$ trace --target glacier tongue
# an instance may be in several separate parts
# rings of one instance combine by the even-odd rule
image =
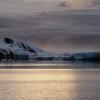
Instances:
[[[33,47],[28,44],[27,43],[20,40],[8,38],[3,38],[5,39],[1,39],[0,42],[0,58],[13,58],[11,59],[18,58],[24,58],[22,59],[26,58],[24,59],[29,58],[33,58],[40,53],[44,51],[35,47]]]

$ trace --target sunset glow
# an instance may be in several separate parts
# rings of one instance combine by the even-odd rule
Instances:
[[[90,1],[92,0],[70,0],[68,1],[70,4],[72,9],[73,8],[82,8],[90,6],[92,2]]]

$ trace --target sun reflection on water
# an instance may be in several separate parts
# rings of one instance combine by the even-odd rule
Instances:
[[[11,69],[6,69],[4,70],[0,70],[0,79],[7,80],[27,80],[25,81],[30,80],[37,80],[48,81],[52,80],[59,81],[63,80],[64,81],[75,80],[76,77],[75,76],[73,73],[75,71],[68,72],[67,70],[61,69],[15,69],[9,70]]]

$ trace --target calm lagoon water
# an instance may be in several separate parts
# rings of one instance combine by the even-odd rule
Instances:
[[[6,68],[11,66],[11,65],[15,68],[14,69],[0,69],[0,100],[100,100],[100,69],[97,67],[100,67],[100,65],[98,64],[78,64],[71,66],[71,64],[66,65],[64,64],[61,65],[57,64],[43,64],[33,65],[33,70],[32,68],[30,69],[18,69],[18,68],[23,65],[17,64],[18,65],[10,64],[6,65],[1,64],[0,66],[6,66],[4,67]],[[86,67],[82,69],[82,66],[89,66],[87,67]],[[32,63],[31,65],[27,64],[26,66],[32,66]],[[57,68],[58,65],[58,70]],[[80,70],[79,68],[80,65]],[[71,69],[68,68],[73,68]],[[35,65],[35,69],[34,67]],[[43,67],[44,65],[44,69]],[[54,69],[53,67],[54,65]],[[24,68],[24,65],[23,66]],[[77,66],[79,67],[76,67]],[[96,68],[98,69],[95,69]]]

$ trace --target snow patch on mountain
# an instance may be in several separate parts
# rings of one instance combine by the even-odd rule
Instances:
[[[44,51],[35,47],[30,46],[29,44],[20,40],[8,38],[3,38],[5,39],[1,39],[0,42],[0,55],[2,59],[2,57],[15,58],[27,58],[34,57],[40,53]]]

